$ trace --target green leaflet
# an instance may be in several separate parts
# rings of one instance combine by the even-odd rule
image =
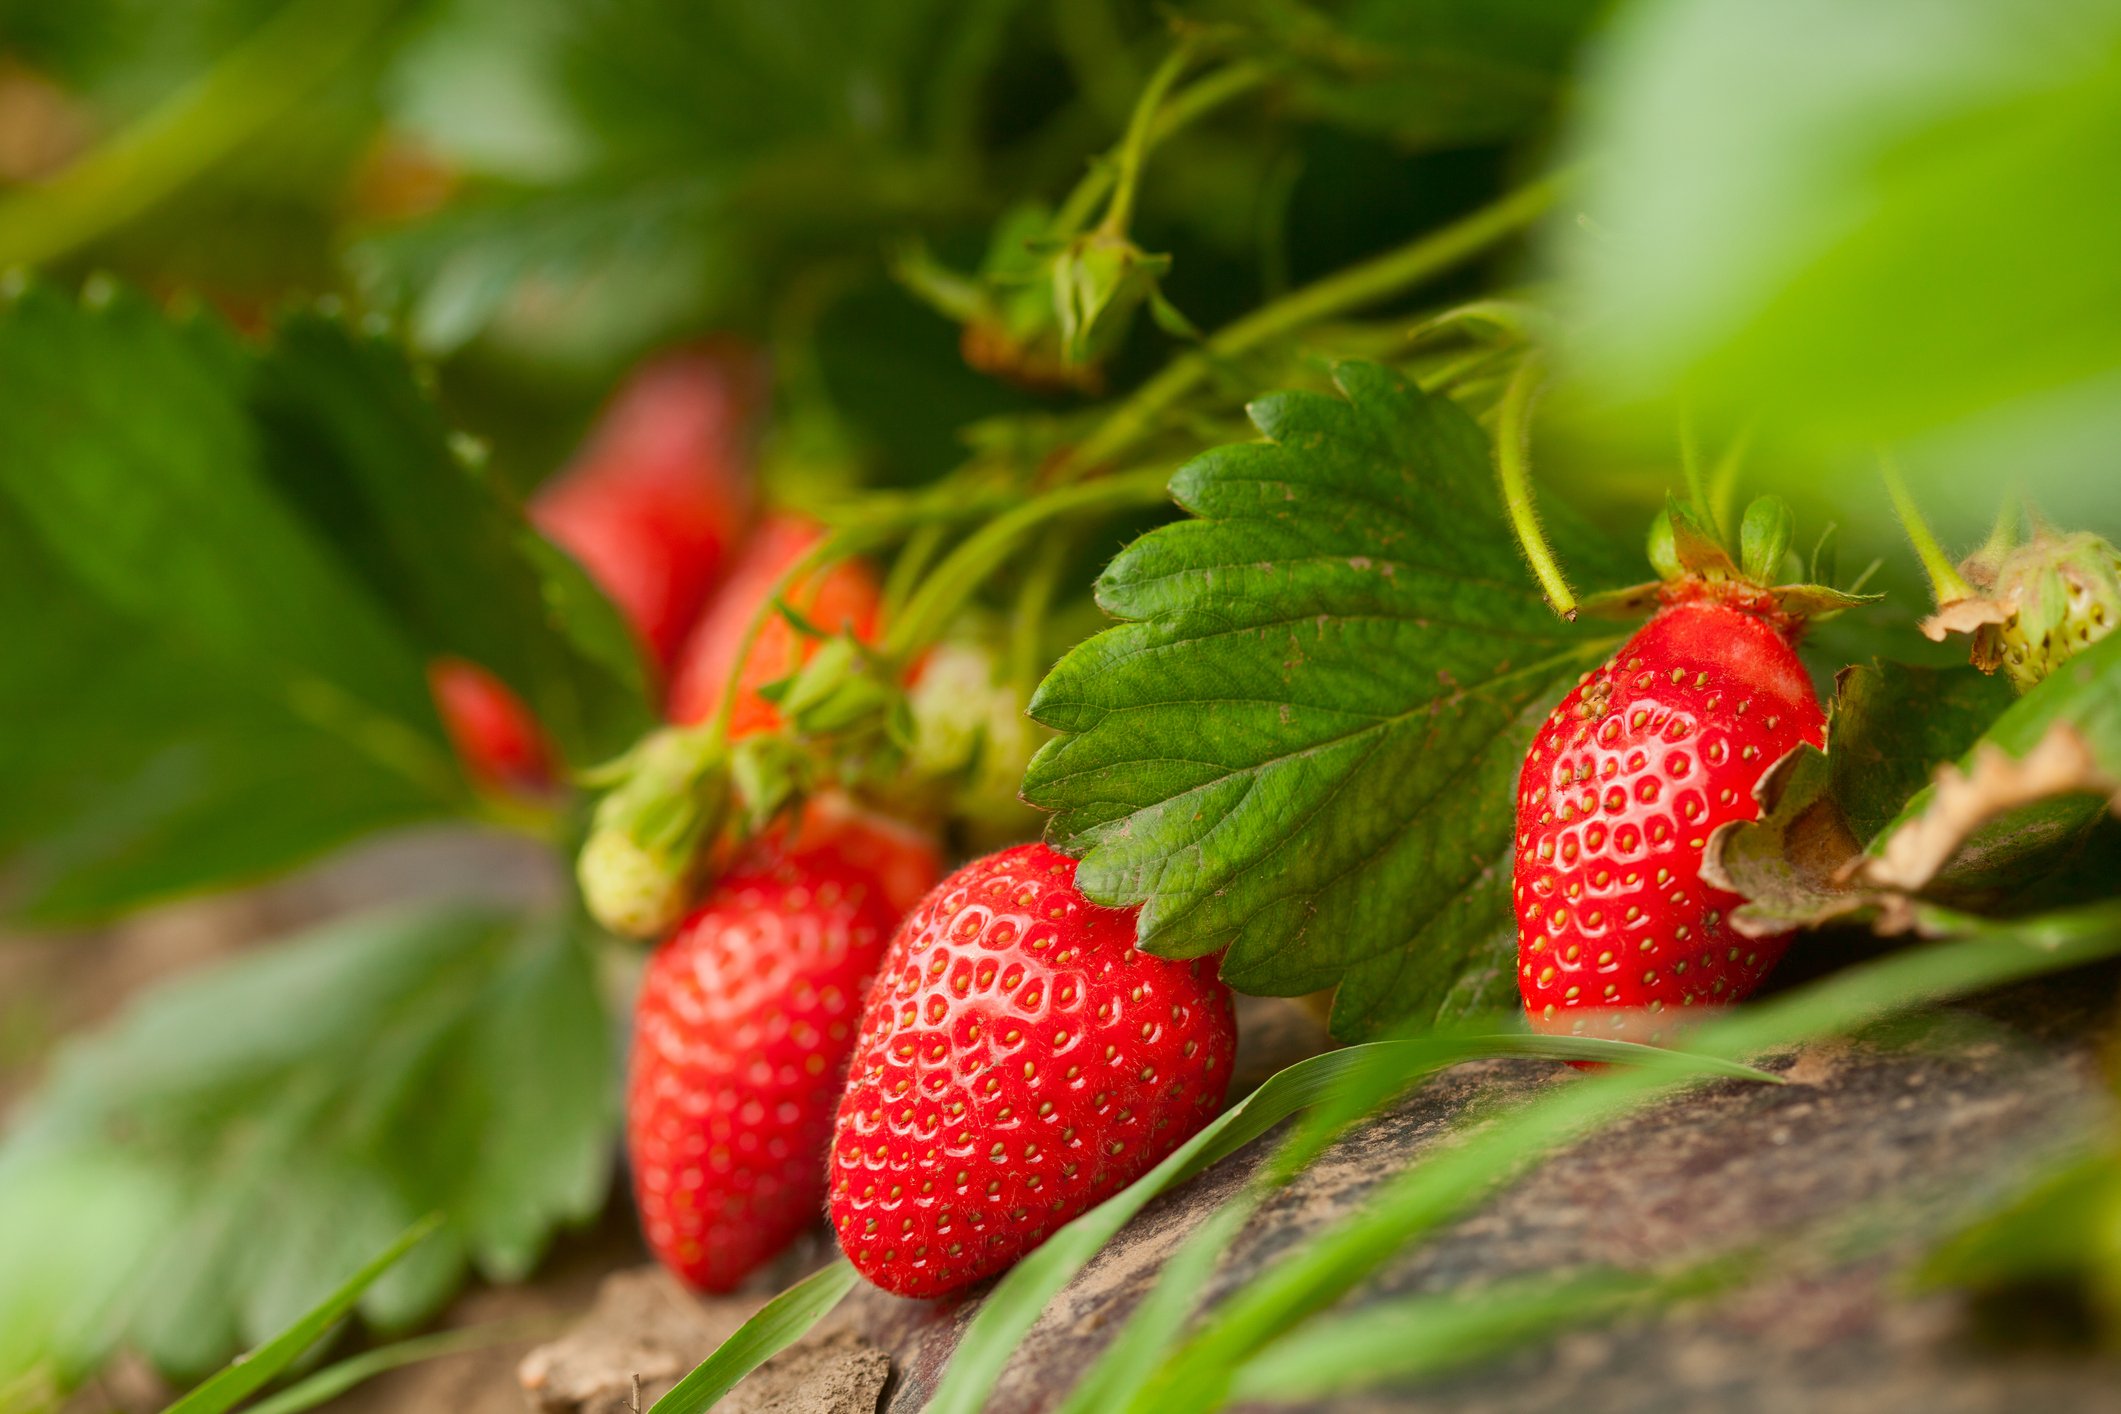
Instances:
[[[1149,532],[1121,554],[1098,584],[1101,605],[1125,622],[1078,646],[1053,669],[1032,701],[1032,716],[1067,735],[1044,748],[1025,775],[1025,798],[1054,813],[1048,839],[1082,859],[1079,886],[1105,904],[1141,904],[1140,943],[1161,956],[1192,956],[1228,949],[1222,974],[1243,991],[1294,995],[1340,982],[1333,1027],[1341,1036],[1368,1036],[1411,1017],[1438,1020],[1474,1013],[1513,994],[1509,848],[1515,785],[1524,750],[1544,713],[1615,641],[1558,621],[1543,604],[1502,516],[1485,437],[1466,413],[1376,365],[1348,363],[1335,376],[1346,398],[1289,393],[1255,402],[1251,415],[1269,441],[1214,449],[1180,469],[1171,492],[1196,518]],[[1573,567],[1604,567],[1565,522],[1554,526]]]
[[[291,317],[269,347],[246,343],[208,316],[170,317],[138,296],[97,283],[80,301],[36,284],[0,305],[0,634],[9,646],[0,681],[10,732],[0,747],[0,851],[36,842],[12,883],[23,909],[43,921],[90,919],[183,891],[249,879],[381,826],[473,808],[428,695],[427,665],[445,653],[487,664],[527,699],[570,761],[585,764],[621,749],[647,721],[641,666],[626,628],[577,567],[532,535],[513,506],[467,466],[401,349],[317,315]]]
[[[587,949],[563,926],[468,908],[425,908],[345,922],[150,992],[109,1028],[67,1048],[0,1151],[0,1323],[0,1380],[37,1364],[74,1378],[123,1341],[172,1374],[195,1375],[285,1325],[422,1212],[441,1211],[444,1229],[367,1291],[362,1309],[377,1325],[401,1325],[434,1310],[474,1265],[496,1280],[525,1275],[557,1225],[596,1212],[608,1185],[615,1085],[608,1034]]]

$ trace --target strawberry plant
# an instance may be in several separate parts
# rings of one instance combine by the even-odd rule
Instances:
[[[1201,1410],[1514,1375],[1493,1357],[1585,1324],[1683,1322],[1862,1265],[1867,1318],[1919,1290],[1971,1321],[2038,1283],[2052,1339],[2111,1349],[2120,1279],[2112,1089],[2085,1081],[2113,1036],[2121,917],[2121,500],[2113,474],[2121,206],[2095,175],[2121,162],[2121,13],[2109,0],[1737,7],[1710,1],[887,3],[0,2],[0,1360],[0,1414],[54,1408],[129,1379],[191,1411],[310,1408],[377,1374],[513,1331],[429,1332],[469,1284],[543,1286],[548,1253],[602,1269],[655,1261],[697,1291],[768,1302],[654,1407],[703,1410],[834,1312],[893,1347],[892,1409]],[[1954,1115],[1934,1088],[1867,1118],[1831,1056],[1979,1068],[2022,1056],[2075,1097],[2044,1138],[1962,1145],[1973,1168],[1800,1222],[1795,1201],[1748,1202],[1743,1237],[1704,1221],[1671,1248],[1407,1277],[1522,1184],[1738,1097],[1821,1088],[1807,1125]],[[1704,1155],[1658,1202],[1704,1213]]]

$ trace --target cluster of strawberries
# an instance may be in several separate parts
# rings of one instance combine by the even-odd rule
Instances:
[[[1075,862],[1037,843],[1001,850],[942,879],[939,845],[923,831],[828,792],[743,846],[650,960],[636,1006],[628,1105],[629,1156],[643,1229],[659,1258],[697,1288],[727,1290],[787,1246],[825,1208],[847,1257],[879,1286],[904,1295],[935,1296],[997,1272],[1172,1151],[1217,1112],[1232,1070],[1232,1000],[1211,959],[1171,963],[1135,948],[1135,912],[1095,906],[1075,888]],[[1533,740],[1520,779],[1513,883],[1522,999],[1535,1029],[1659,1040],[1677,1013],[1737,1001],[1759,984],[1789,941],[1736,935],[1724,919],[1739,899],[1702,880],[1702,854],[1717,827],[1758,814],[1753,788],[1774,760],[1825,733],[1817,696],[1792,647],[1804,623],[1781,592],[1714,569],[1667,574],[1653,619],[1557,706]],[[822,530],[788,515],[755,515],[749,438],[766,400],[762,370],[749,353],[709,347],[656,362],[623,389],[579,461],[533,502],[531,520],[597,579],[637,631],[675,724],[707,721],[731,689],[730,739],[776,729],[781,715],[760,690],[799,667],[818,642],[776,615],[745,645],[767,599]],[[549,783],[553,760],[530,713],[494,678],[469,664],[441,664],[436,698],[473,773],[503,789]],[[869,567],[846,560],[788,592],[808,625],[874,642],[882,597]]]
[[[627,1108],[629,1158],[642,1227],[658,1258],[696,1288],[725,1291],[782,1250],[826,1208],[849,1259],[881,1287],[909,1296],[943,1293],[1005,1268],[1067,1221],[1138,1177],[1217,1113],[1229,1079],[1235,1036],[1230,997],[1210,962],[1168,963],[1134,949],[1134,913],[1094,906],[1074,888],[1074,862],[1036,843],[1003,850],[938,881],[940,848],[925,832],[828,793],[742,849],[650,959],[636,1003]],[[762,369],[741,350],[708,348],[668,357],[639,372],[614,400],[579,460],[532,502],[532,523],[579,561],[625,614],[665,684],[665,715],[680,725],[708,720],[733,682],[730,739],[775,729],[781,716],[758,689],[789,674],[817,644],[775,615],[745,650],[745,633],[785,572],[822,534],[813,523],[755,511],[750,438],[766,398]],[[436,698],[467,768],[496,789],[549,785],[555,762],[529,710],[484,669],[449,661],[434,671]],[[872,570],[849,560],[787,594],[811,626],[873,640],[882,599]]]

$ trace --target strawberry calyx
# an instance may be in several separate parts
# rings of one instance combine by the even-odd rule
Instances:
[[[1660,578],[1623,588],[1587,595],[1579,603],[1578,612],[1601,618],[1632,620],[1678,604],[1711,602],[1761,619],[1793,645],[1809,624],[1881,597],[1859,592],[1864,575],[1846,590],[1825,582],[1833,576],[1827,552],[1833,532],[1831,526],[1811,556],[1804,579],[1779,583],[1790,560],[1795,518],[1782,498],[1770,495],[1752,501],[1742,520],[1736,554],[1691,506],[1670,498],[1649,532],[1648,555]]]

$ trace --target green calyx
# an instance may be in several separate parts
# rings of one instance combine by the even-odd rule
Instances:
[[[1958,566],[1969,594],[1944,601],[1922,627],[1929,637],[1940,642],[1954,632],[1972,636],[1972,662],[1986,672],[2004,671],[2020,691],[2028,690],[2111,631],[2121,619],[2121,550],[2093,531],[2059,532],[2042,526],[2023,544],[2012,544],[2007,523],[1990,542]]]
[[[1660,579],[1585,597],[1579,611],[1600,618],[1633,619],[1653,610],[1673,585],[1690,582],[1725,587],[1737,593],[1756,592],[1780,612],[1797,621],[1817,620],[1880,597],[1859,592],[1868,570],[1847,589],[1832,586],[1831,526],[1807,562],[1801,565],[1793,554],[1795,514],[1781,497],[1765,494],[1750,503],[1742,516],[1735,547],[1715,531],[1694,505],[1671,497],[1652,524],[1645,549]]]

